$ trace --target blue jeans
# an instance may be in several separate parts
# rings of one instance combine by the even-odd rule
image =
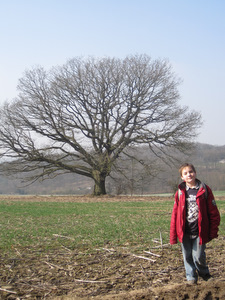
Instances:
[[[206,246],[205,244],[201,245],[199,243],[199,237],[198,237],[194,239],[190,239],[190,237],[186,235],[185,234],[183,238],[183,242],[181,245],[186,273],[186,277],[188,281],[193,280],[197,281],[198,277],[198,275],[201,276],[209,275],[209,271],[208,267],[206,263],[206,257],[205,252]]]

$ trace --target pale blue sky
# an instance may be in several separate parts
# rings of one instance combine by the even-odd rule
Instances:
[[[63,0],[0,0],[0,104],[17,96],[16,87],[19,79],[25,70],[37,65],[47,68],[65,63],[69,58],[77,56],[85,56],[92,55],[97,57],[108,56],[122,58],[130,54],[147,54],[155,58],[167,58],[172,65],[175,73],[184,80],[180,86],[181,104],[201,112],[204,123],[197,141],[215,145],[225,145],[225,41],[225,0],[219,0]]]

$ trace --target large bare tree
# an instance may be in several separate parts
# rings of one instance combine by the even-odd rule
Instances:
[[[16,99],[3,105],[0,112],[0,156],[5,159],[1,166],[2,171],[9,175],[21,172],[25,173],[28,180],[33,181],[66,172],[72,172],[94,179],[94,195],[106,194],[105,182],[117,160],[130,146],[149,145],[149,151],[162,151],[166,154],[169,147],[182,151],[193,139],[200,124],[200,115],[196,113],[178,105],[179,96],[178,87],[180,80],[174,75],[168,62],[163,60],[153,60],[147,55],[128,56],[124,59],[108,58],[75,58],[68,61],[65,65],[46,71],[40,66],[26,72],[19,82],[18,88],[20,92]]]

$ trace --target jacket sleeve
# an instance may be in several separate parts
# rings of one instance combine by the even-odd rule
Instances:
[[[210,188],[207,185],[208,193],[208,202],[207,200],[208,209],[209,225],[209,239],[211,240],[217,237],[218,237],[218,233],[220,221],[220,214],[218,209],[212,192]]]
[[[171,244],[176,244],[177,242],[177,238],[176,221],[177,217],[178,203],[179,199],[178,201],[178,192],[176,192],[175,196],[175,200],[173,208],[171,217],[170,232],[170,244],[173,245]]]

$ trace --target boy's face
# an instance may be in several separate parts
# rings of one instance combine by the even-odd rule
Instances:
[[[181,179],[186,182],[187,185],[190,186],[195,186],[196,184],[196,174],[191,167],[188,166],[188,167],[183,168],[182,173]]]

